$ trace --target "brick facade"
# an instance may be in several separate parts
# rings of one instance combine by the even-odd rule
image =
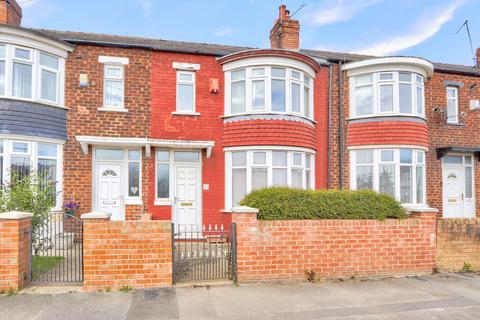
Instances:
[[[15,25],[18,26],[21,24],[22,16],[22,9],[18,3],[14,0],[1,0],[0,3],[0,23],[9,24]]]
[[[374,276],[430,273],[435,265],[435,232],[436,224],[435,213],[421,213],[404,220],[309,220],[287,221],[258,221],[255,213],[234,213],[232,219],[237,225],[237,270],[239,282],[283,280],[297,280],[306,279],[305,271],[312,270],[320,277]]]
[[[279,8],[279,17],[275,20],[274,25],[271,30],[269,35],[271,46],[272,48],[287,49],[298,50],[300,47],[300,25],[298,20],[290,19],[290,12],[287,10],[285,5],[281,5]]]
[[[81,203],[80,213],[92,211],[92,146],[87,154],[83,154],[80,146],[75,136],[128,137],[147,138],[150,131],[150,85],[151,51],[136,49],[127,49],[85,45],[77,45],[74,51],[70,54],[66,64],[66,84],[65,93],[66,105],[69,109],[68,114],[68,139],[64,148],[64,200],[75,200]],[[98,61],[99,56],[125,57],[129,59],[129,64],[125,66],[125,107],[129,112],[118,112],[100,111],[99,108],[103,107],[103,71],[104,65]],[[143,199],[145,204],[148,202],[149,170],[151,158],[147,158],[143,151],[142,164]],[[140,206],[127,206],[126,211],[126,218],[133,218],[138,216],[145,210]],[[87,74],[89,79],[89,87],[79,87],[79,74]]]
[[[5,290],[18,290],[28,285],[30,278],[30,256],[31,218],[5,218],[11,213],[2,213],[0,216],[0,291]]]
[[[170,221],[108,221],[108,219],[84,219],[83,261],[84,265],[84,280],[83,285],[86,290],[118,289],[127,285],[136,289],[171,286],[172,282],[172,258],[171,225]]]
[[[441,270],[458,271],[462,269],[465,263],[470,264],[476,270],[480,270],[480,219],[439,219],[437,226],[437,254],[436,261],[437,265]]]

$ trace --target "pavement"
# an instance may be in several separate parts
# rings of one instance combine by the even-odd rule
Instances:
[[[340,282],[283,284],[265,284],[234,286],[213,286],[172,288],[145,290],[137,290],[126,293],[117,292],[101,293],[37,293],[42,291],[31,290],[26,294],[0,297],[0,319],[17,320],[42,319],[55,320],[86,319],[90,320],[147,319],[193,319],[197,320],[210,319],[216,320],[225,319],[239,320],[260,319],[270,320],[343,319],[355,320],[360,319],[404,320],[417,319],[463,319],[480,319],[480,276],[472,274],[442,274],[429,276],[396,278],[376,280],[349,280]]]

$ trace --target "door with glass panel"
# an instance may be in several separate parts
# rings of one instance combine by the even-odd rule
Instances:
[[[200,165],[199,167],[200,155],[198,152],[176,151],[174,153],[175,171],[174,204],[173,221],[178,231],[201,231],[202,224],[201,220],[200,187]]]
[[[475,216],[475,207],[473,173],[473,156],[453,155],[448,155],[443,158],[443,167],[442,171],[443,181],[443,216],[446,218],[469,218]]]

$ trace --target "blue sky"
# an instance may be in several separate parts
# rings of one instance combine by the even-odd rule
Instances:
[[[473,61],[466,31],[456,32],[463,22],[468,19],[474,48],[480,47],[480,0],[282,0],[292,12],[304,3],[305,7],[294,16],[301,21],[301,47],[305,48],[386,55],[408,55],[421,56],[433,61],[471,65]],[[24,8],[24,26],[40,28],[142,36],[156,38],[259,47],[269,47],[268,33],[278,13],[279,0],[176,0],[18,0]]]

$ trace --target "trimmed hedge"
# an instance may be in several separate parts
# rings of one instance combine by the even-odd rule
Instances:
[[[247,206],[259,209],[258,219],[263,220],[289,220],[312,219],[370,219],[381,220],[393,218],[394,219],[401,219],[406,218],[406,213],[401,204],[389,195],[381,194],[369,190],[351,191],[325,190],[305,190],[280,187],[273,187],[264,189],[256,190],[247,195],[239,204],[243,206]]]

